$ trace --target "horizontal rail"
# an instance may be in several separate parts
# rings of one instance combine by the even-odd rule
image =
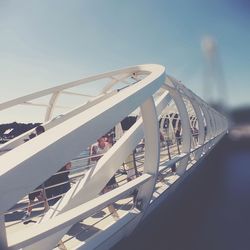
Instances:
[[[143,174],[143,175],[125,184],[124,185],[87,202],[79,206],[65,212],[53,218],[49,221],[45,223],[41,224],[37,224],[32,230],[32,231],[28,228],[22,230],[22,234],[17,233],[13,233],[11,238],[9,241],[9,249],[16,249],[23,248],[31,244],[58,232],[62,229],[66,227],[70,226],[84,218],[88,217],[108,206],[109,204],[130,194],[131,190],[135,189],[152,178],[152,176],[148,174]]]

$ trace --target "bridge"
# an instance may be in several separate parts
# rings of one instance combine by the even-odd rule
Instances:
[[[176,79],[166,74],[165,67],[158,65],[140,65],[93,76],[40,91],[12,100],[0,104],[0,112],[11,112],[15,109],[26,113],[31,108],[44,117],[43,125],[45,132],[29,141],[28,137],[35,129],[28,131],[0,146],[0,162],[2,167],[0,171],[0,235],[1,249],[108,249],[132,232],[142,220],[161,204],[182,180],[193,171],[227,132],[228,126],[226,118],[215,110]],[[28,205],[28,194],[39,186],[44,190],[52,187],[41,185],[61,169],[67,162],[71,162],[72,167],[69,174],[70,189],[64,194],[59,196],[55,204],[51,204],[48,199],[49,209],[43,209],[44,200],[37,203],[29,220],[22,221],[22,216]],[[93,144],[101,137],[110,133],[115,141],[108,151],[103,154],[97,162],[93,162],[88,152]],[[117,187],[108,192],[101,192],[114,174],[118,184]],[[136,121],[127,129],[122,128],[121,123],[129,117],[136,117]],[[126,171],[132,164],[135,171],[131,182],[126,177]],[[114,212],[109,210],[111,204],[118,216],[114,218]]]

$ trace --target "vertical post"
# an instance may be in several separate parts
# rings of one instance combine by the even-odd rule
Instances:
[[[171,160],[171,156],[169,148],[169,143],[170,142],[166,141],[167,145],[167,148],[169,160]]]
[[[178,153],[180,156],[180,152],[179,143],[180,137],[176,138],[177,147]]]
[[[5,225],[5,220],[4,215],[1,215],[0,218],[0,249],[5,250],[3,249],[7,249],[8,245],[7,247],[7,239]]]
[[[136,162],[135,156],[136,150],[133,150],[133,154],[132,152],[133,156],[133,163],[135,172],[135,176],[138,177],[139,175]]]

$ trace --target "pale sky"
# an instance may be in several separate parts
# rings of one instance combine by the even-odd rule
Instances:
[[[1,90],[0,103],[23,95],[95,74],[139,64],[154,63],[165,65],[167,73],[182,81],[189,88],[203,98],[203,76],[205,65],[204,56],[201,47],[201,41],[204,36],[208,35],[214,38],[218,47],[218,56],[221,63],[227,88],[221,95],[227,94],[227,103],[231,106],[249,105],[250,80],[250,3],[246,0],[137,0],[69,0],[28,0],[22,1],[0,0],[0,30],[1,34],[0,45],[0,76]],[[6,121],[3,113],[0,122]],[[17,120],[25,114],[17,114]]]

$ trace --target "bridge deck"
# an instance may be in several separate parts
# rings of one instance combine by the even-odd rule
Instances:
[[[62,244],[55,248],[63,249],[61,248],[71,249],[82,243],[87,240],[98,232],[102,231],[117,221],[112,216],[107,208],[106,208],[94,215],[76,223],[64,236],[62,239],[63,245]],[[13,212],[5,215],[6,227],[7,235],[11,235],[14,232],[20,231],[24,228],[30,227],[33,228],[34,224],[38,222],[40,218],[43,214],[44,209],[42,205],[36,205],[32,211],[32,217],[25,221],[20,220],[24,214],[23,208],[27,206],[28,198],[27,196],[16,205]],[[156,184],[155,189],[153,196],[153,200],[157,198],[162,193],[172,184],[180,177],[172,172],[170,167],[166,167],[164,164],[159,168],[163,170],[161,170]],[[128,197],[117,201],[114,205],[120,218],[126,214],[133,209],[133,196]],[[176,145],[173,145],[169,147],[163,147],[161,151],[160,158],[160,164],[165,163],[169,158],[169,153],[172,158],[179,155],[180,149],[178,149]],[[138,172],[142,174],[143,168],[144,156],[143,151],[137,155]],[[116,174],[116,179],[120,186],[127,182],[126,175],[119,173]]]

